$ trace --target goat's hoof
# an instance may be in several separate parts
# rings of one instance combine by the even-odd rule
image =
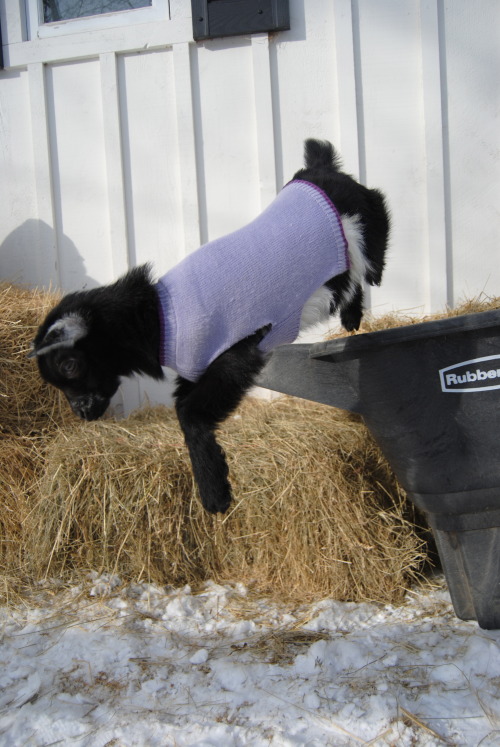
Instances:
[[[206,511],[213,514],[222,513],[226,513],[231,503],[231,496],[222,498],[221,497],[206,499],[202,499],[202,504]]]

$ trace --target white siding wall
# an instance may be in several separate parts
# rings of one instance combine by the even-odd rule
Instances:
[[[309,136],[329,138],[341,149],[346,167],[370,186],[380,186],[387,194],[393,218],[392,240],[384,284],[370,294],[373,310],[436,310],[482,292],[500,296],[500,265],[498,258],[500,171],[499,72],[500,66],[500,2],[487,0],[290,0],[292,30],[272,36],[237,37],[193,43],[188,0],[156,0],[150,17],[145,10],[40,29],[25,16],[21,0],[0,0],[5,69],[0,75],[0,277],[35,285],[53,284],[69,291],[110,281],[131,265],[150,260],[160,274],[201,243],[245,224],[261,210],[301,164],[303,140]],[[126,402],[135,404],[145,385],[128,384]],[[146,389],[155,400],[160,390],[147,384]]]

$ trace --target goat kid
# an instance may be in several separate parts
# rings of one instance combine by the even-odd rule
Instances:
[[[214,436],[218,426],[234,410],[257,379],[269,353],[275,346],[295,340],[300,331],[339,311],[342,325],[348,330],[358,329],[363,311],[363,284],[380,284],[389,232],[389,218],[382,193],[365,187],[340,170],[339,158],[330,142],[305,141],[305,168],[298,171],[266,210],[245,228],[202,246],[154,284],[148,265],[133,269],[112,285],[69,294],[49,313],[36,334],[30,356],[36,356],[42,378],[64,392],[74,413],[87,420],[97,419],[105,412],[123,377],[141,373],[163,380],[162,365],[176,370],[178,377],[174,396],[177,415],[184,435],[203,506],[210,512],[226,512],[232,499],[225,454]]]

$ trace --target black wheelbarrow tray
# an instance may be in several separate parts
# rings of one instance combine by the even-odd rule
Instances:
[[[500,309],[317,343],[284,345],[274,350],[259,380],[263,387],[355,412],[361,415],[409,497],[426,515],[434,534],[456,614],[461,619],[476,619],[482,628],[500,629],[500,469],[498,427],[500,416]]]

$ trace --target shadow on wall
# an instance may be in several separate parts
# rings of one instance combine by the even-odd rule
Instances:
[[[93,288],[100,285],[85,272],[85,264],[73,242],[66,236],[59,240],[56,249],[56,236],[54,230],[42,221],[30,219],[9,234],[0,245],[0,281],[7,281],[14,284],[69,292]],[[146,377],[135,377],[123,380],[120,389],[113,399],[111,410],[117,416],[129,414],[132,410],[143,404],[171,404],[174,379],[172,372],[166,372],[168,378],[163,382],[156,382]],[[58,267],[58,255],[61,259]]]
[[[61,289],[65,292],[96,287],[98,282],[86,273],[84,262],[72,240],[63,235],[56,243],[56,233],[53,228],[42,221],[30,218],[9,234],[0,245],[0,280],[6,280],[13,283],[32,287]]]

